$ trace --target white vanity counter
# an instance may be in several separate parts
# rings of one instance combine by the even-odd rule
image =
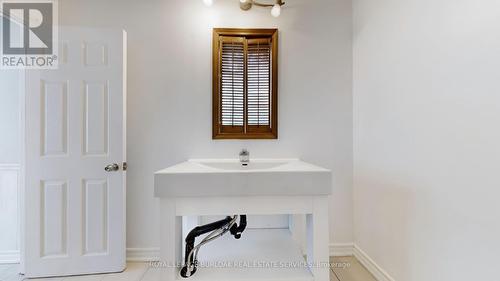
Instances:
[[[155,196],[160,198],[161,236],[161,261],[166,265],[181,265],[183,260],[183,233],[197,225],[197,222],[187,222],[191,218],[201,216],[235,215],[239,214],[254,215],[290,215],[290,229],[248,229],[243,232],[241,239],[235,240],[229,235],[210,243],[200,251],[200,263],[223,262],[242,263],[262,262],[283,264],[276,267],[200,267],[192,277],[184,280],[179,273],[179,267],[168,266],[163,271],[161,280],[223,281],[252,280],[281,281],[329,281],[329,240],[328,197],[331,193],[332,185],[332,174],[329,170],[295,159],[252,159],[246,164],[234,159],[193,159],[170,167],[155,173]],[[301,236],[302,230],[293,225],[293,215],[305,215],[306,219],[305,233],[307,241],[305,260],[300,246],[294,238]]]
[[[211,196],[247,196],[270,195],[327,195],[331,193],[331,171],[302,161],[298,159],[253,159],[245,166],[236,159],[194,159],[175,165],[155,173],[155,196],[160,197]]]

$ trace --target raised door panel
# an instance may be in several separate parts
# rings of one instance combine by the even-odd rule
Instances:
[[[108,250],[108,184],[106,179],[99,180],[83,180],[83,212],[83,251],[84,255],[101,254],[106,254]]]
[[[83,146],[85,155],[99,155],[103,156],[108,153],[109,127],[109,99],[107,82],[92,82],[84,81],[84,127]]]
[[[68,151],[68,85],[67,81],[55,82],[41,80],[41,100],[42,104],[41,109],[41,146],[42,156],[56,156],[67,155]]]
[[[41,188],[41,202],[40,206],[41,226],[40,230],[41,242],[41,250],[40,257],[59,257],[67,255],[67,207],[68,203],[67,196],[67,183],[64,181],[42,181]]]

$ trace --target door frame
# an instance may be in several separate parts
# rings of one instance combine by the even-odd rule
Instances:
[[[19,137],[20,141],[19,158],[20,169],[19,170],[19,192],[18,194],[19,198],[18,202],[19,230],[19,261],[20,265],[19,269],[21,274],[25,274],[25,249],[24,245],[26,216],[25,215],[25,179],[26,175],[25,171],[26,163],[26,131],[25,133],[26,125],[26,106],[25,102],[26,98],[26,73],[27,69],[23,69],[20,73],[19,82],[20,95],[19,100]]]

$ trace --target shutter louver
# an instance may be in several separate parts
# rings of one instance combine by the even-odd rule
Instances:
[[[236,126],[241,127],[239,131],[243,131],[244,121],[244,113],[245,71],[244,62],[245,58],[244,53],[244,38],[238,37],[223,37],[221,41],[220,62],[220,75],[221,111],[221,122],[222,126]]]
[[[248,39],[247,56],[247,117],[249,126],[265,126],[269,127],[270,123],[270,110],[271,106],[270,102],[271,76],[271,45],[269,39]]]

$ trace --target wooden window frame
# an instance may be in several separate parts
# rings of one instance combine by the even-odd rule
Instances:
[[[213,28],[213,42],[212,47],[213,59],[213,68],[212,72],[213,84],[212,114],[213,132],[212,139],[278,139],[278,29],[247,29],[225,28]],[[270,120],[269,127],[255,128],[249,128],[247,117],[247,108],[246,97],[244,104],[244,132],[232,132],[226,128],[223,133],[221,121],[221,106],[220,85],[221,83],[219,53],[219,40],[221,36],[255,38],[271,38],[271,64],[270,111],[269,116]],[[245,74],[246,72],[246,60],[245,62]],[[245,88],[247,87],[245,80]]]

